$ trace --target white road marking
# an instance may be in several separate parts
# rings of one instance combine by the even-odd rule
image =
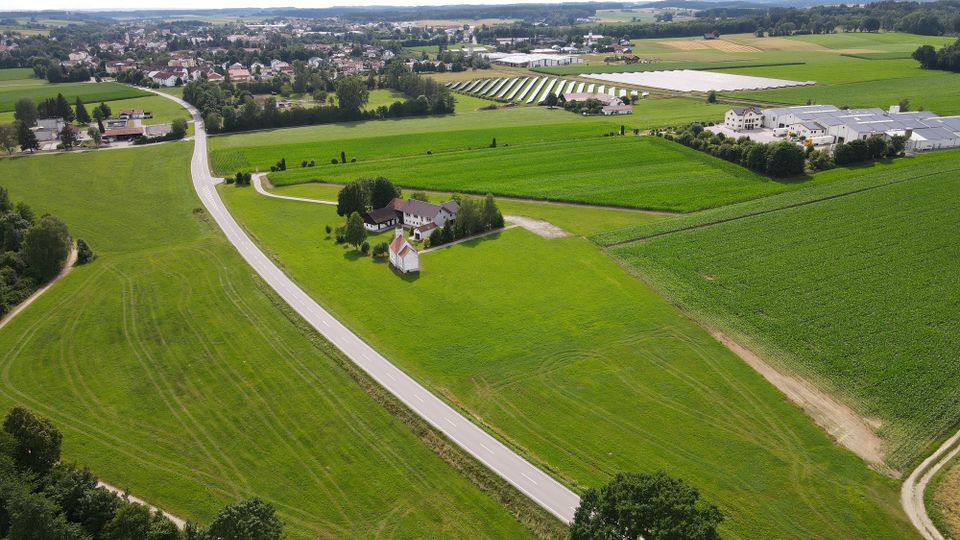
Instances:
[[[445,420],[451,425],[455,427],[456,427],[456,424],[448,418],[446,417],[444,417],[444,421]]]
[[[535,485],[539,485],[538,483],[525,473],[521,472],[520,474]]]

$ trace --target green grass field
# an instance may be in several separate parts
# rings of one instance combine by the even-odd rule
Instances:
[[[889,442],[888,463],[902,470],[914,464],[947,432],[955,429],[960,407],[960,365],[951,360],[960,348],[960,326],[956,317],[960,254],[960,218],[955,209],[960,200],[957,153],[944,153],[906,166],[864,174],[861,191],[812,203],[697,228],[616,248],[612,251],[710,327],[718,327],[743,338],[746,343],[777,364],[808,377],[850,402],[863,416],[879,421],[878,433]]]
[[[955,89],[960,88],[960,74],[934,70],[924,70],[912,59],[875,60],[841,57],[832,62],[791,66],[765,67],[738,69],[723,69],[727,73],[801,80],[817,80],[818,85],[766,90],[726,93],[729,97],[794,104],[804,104],[808,101],[854,107],[886,107],[908,98],[915,109],[920,107],[945,115],[960,114],[960,100]]]
[[[121,110],[136,108],[152,112],[152,118],[142,120],[142,124],[149,124],[168,123],[177,118],[189,119],[189,115],[184,109],[174,102],[164,97],[154,95],[107,101],[115,118]],[[9,123],[14,121],[14,111],[0,112],[0,123]],[[100,101],[86,102],[87,112],[92,112],[93,108],[99,105]]]
[[[332,207],[269,199],[249,189],[224,186],[221,191],[234,214],[299,283],[337,316],[413,376],[487,426],[492,431],[575,486],[599,485],[619,470],[648,471],[662,468],[700,488],[705,498],[719,504],[729,518],[722,528],[727,538],[812,537],[911,537],[913,532],[899,511],[895,482],[873,472],[850,454],[840,450],[799,411],[736,357],[583,238],[545,240],[520,228],[421,256],[421,274],[401,279],[385,265],[334,244],[323,232],[324,226],[341,224]],[[579,207],[552,206],[571,222],[581,219]],[[430,313],[415,323],[399,313]],[[385,240],[389,232],[370,241]]]
[[[61,92],[72,104],[78,95],[86,103],[117,100],[137,97],[150,96],[147,92],[116,83],[64,83],[62,84],[50,84],[25,87],[12,87],[0,86],[0,112],[13,111],[16,100],[26,97],[39,101],[56,96]]]
[[[619,229],[608,230],[592,236],[592,240],[602,246],[608,246],[655,237],[679,231],[697,228],[829,199],[912,179],[909,170],[925,171],[921,174],[946,170],[953,170],[958,156],[956,151],[944,151],[906,158],[875,162],[850,168],[837,168],[818,173],[815,181],[803,189],[790,191],[762,198],[688,214],[675,216],[653,223],[637,224]]]
[[[406,426],[370,398],[339,364],[339,354],[312,333],[301,330],[278,309],[279,300],[264,292],[244,262],[198,208],[188,174],[191,146],[184,142],[150,148],[0,160],[0,182],[16,200],[26,200],[39,215],[48,211],[65,219],[74,235],[87,240],[100,257],[92,264],[78,268],[0,331],[0,404],[5,409],[18,402],[50,417],[64,433],[64,459],[89,467],[98,476],[182,517],[207,522],[221,505],[258,494],[276,506],[292,539],[343,537],[459,537],[524,538],[529,534],[501,507],[448,466]]]
[[[644,101],[635,106],[635,114],[617,119],[602,117],[581,117],[559,109],[552,110],[541,107],[523,107],[484,111],[467,111],[462,108],[455,115],[335,124],[216,136],[209,139],[211,164],[216,173],[224,175],[240,170],[267,169],[281,158],[286,158],[289,167],[297,167],[302,160],[314,160],[319,164],[328,164],[344,150],[348,159],[356,158],[361,161],[379,158],[403,156],[487,147],[495,137],[500,145],[507,145],[543,141],[555,141],[597,136],[618,130],[621,123],[630,128],[649,128],[686,123],[698,120],[715,121],[722,118],[726,106],[685,99],[656,99]],[[489,104],[484,100],[458,95],[458,99]]]
[[[403,187],[481,193],[615,206],[678,211],[691,211],[763,196],[800,187],[806,182],[776,182],[742,168],[658,137],[622,137],[599,137],[581,140],[530,144],[354,163],[290,169],[269,175],[271,182],[278,186],[313,181],[344,183],[363,177],[385,176]]]
[[[36,77],[32,68],[9,68],[5,69],[0,69],[0,89],[12,86],[30,86],[47,84],[46,79],[40,79]]]
[[[545,220],[573,234],[586,236],[610,230],[621,230],[628,227],[665,219],[666,215],[626,209],[579,206],[572,208],[568,205],[539,201],[514,200],[500,198],[497,202],[503,214],[509,216],[522,216]],[[280,195],[335,201],[342,186],[330,184],[307,183],[280,187],[271,191]],[[439,203],[450,200],[450,193],[429,192],[428,196],[431,202]]]

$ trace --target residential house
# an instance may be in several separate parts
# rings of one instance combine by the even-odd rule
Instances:
[[[724,126],[736,132],[757,129],[762,126],[763,114],[757,107],[735,107],[727,111],[725,115]]]
[[[420,268],[419,263],[419,253],[404,237],[402,228],[396,228],[395,236],[389,245],[389,257],[391,265],[401,272],[405,273],[414,272],[419,272]]]
[[[137,62],[133,58],[120,61],[111,61],[105,63],[105,71],[108,73],[113,74],[137,68]]]
[[[413,199],[406,201],[399,210],[402,215],[402,222],[404,226],[415,227],[429,223],[433,223],[442,228],[448,220],[454,219],[459,209],[459,205],[454,201],[448,201],[439,205]]]

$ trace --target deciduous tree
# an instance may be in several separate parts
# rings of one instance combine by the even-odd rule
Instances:
[[[352,182],[342,188],[338,195],[337,213],[341,216],[348,216],[356,212],[362,212],[366,211],[367,196],[359,182]]]
[[[371,183],[370,192],[370,206],[375,209],[383,208],[389,204],[393,199],[401,196],[401,190],[394,185],[391,181],[386,178],[381,176],[373,179]]]
[[[725,519],[719,509],[712,505],[700,503],[698,491],[681,480],[673,478],[661,471],[654,474],[621,473],[600,489],[589,488],[582,496],[580,505],[576,511],[571,529],[571,540],[671,540],[675,539],[696,540],[717,540],[721,537],[715,528]]]
[[[49,419],[37,416],[32,412],[24,407],[16,406],[9,411],[3,423],[3,430],[12,436],[16,442],[13,456],[18,465],[42,474],[47,472],[55,464],[59,461],[62,435],[56,428]]]
[[[218,539],[278,540],[283,537],[283,523],[275,514],[275,510],[272,505],[256,497],[236,504],[226,506],[217,513],[207,530],[208,537]]]
[[[338,80],[336,87],[336,91],[339,107],[346,112],[354,114],[359,111],[361,107],[367,103],[369,96],[369,91],[363,81],[357,77],[353,76],[347,76]]]
[[[363,219],[359,212],[352,212],[349,217],[346,224],[345,235],[346,242],[358,249],[362,243],[363,244],[366,238],[366,231]]]
[[[56,217],[48,215],[41,218],[39,222],[28,230],[24,238],[23,255],[30,274],[41,283],[45,283],[57,275],[62,269],[70,250],[70,236],[66,225]]]
[[[24,97],[18,100],[15,104],[15,108],[14,115],[15,119],[31,127],[35,125],[38,117],[38,109],[36,104],[33,99]]]
[[[804,173],[805,156],[803,150],[797,145],[787,141],[782,141],[768,145],[766,160],[766,173],[775,177],[785,177],[794,176]]]
[[[18,135],[16,126],[13,124],[0,124],[0,148],[3,148],[10,155],[16,148],[18,144]]]

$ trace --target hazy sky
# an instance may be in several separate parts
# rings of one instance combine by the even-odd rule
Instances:
[[[1,0],[0,11],[10,10],[76,9],[79,5],[86,9],[206,9],[246,7],[284,7],[317,8],[348,5],[387,5],[396,6],[425,5],[475,4],[532,3],[550,2],[550,0],[377,0],[344,2],[344,0],[138,0],[89,0],[79,3],[74,0],[35,0],[28,2],[15,2],[11,0]]]

